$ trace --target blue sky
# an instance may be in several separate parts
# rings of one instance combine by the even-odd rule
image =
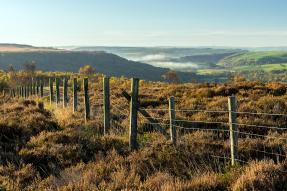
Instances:
[[[41,46],[89,45],[124,46],[230,46],[236,47],[241,46],[287,46],[287,0],[282,0],[0,0],[0,43],[20,43]]]

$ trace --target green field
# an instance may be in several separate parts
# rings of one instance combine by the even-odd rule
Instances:
[[[281,51],[264,51],[260,52],[253,52],[241,53],[229,56],[221,60],[219,63],[221,65],[232,67],[233,66],[252,65],[261,65],[270,64],[283,63],[287,63],[287,52]]]
[[[249,65],[239,66],[223,69],[205,69],[197,70],[197,74],[202,75],[218,75],[223,74],[227,72],[234,72],[257,71],[261,71],[270,72],[278,70],[287,70],[287,63],[282,63],[278,64],[273,64],[255,65]]]
[[[266,72],[271,72],[275,70],[287,70],[287,63],[282,63],[278,64],[272,64],[256,65],[250,65],[234,67],[233,69],[236,71],[255,71],[262,70]]]

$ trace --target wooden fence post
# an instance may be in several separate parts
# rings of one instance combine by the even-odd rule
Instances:
[[[131,92],[130,111],[130,120],[129,139],[129,144],[130,150],[134,150],[137,149],[138,145],[137,140],[137,121],[139,102],[138,98],[139,88],[139,79],[135,78],[132,78],[131,85]]]
[[[56,83],[55,81],[56,85],[56,106],[57,104],[57,107],[60,102],[60,79],[58,78],[55,79]]]
[[[43,93],[44,88],[43,85],[44,87],[43,80],[41,80],[40,83],[40,96],[43,97],[44,95],[44,91]]]
[[[25,100],[27,97],[27,90],[25,85],[23,88],[24,92],[23,90],[24,98]]]
[[[64,78],[63,83],[63,107],[65,108],[67,106],[68,100],[68,79],[66,78]]]
[[[73,112],[76,112],[78,109],[78,95],[77,93],[78,89],[77,78],[74,78],[73,81]]]
[[[28,90],[29,92],[28,87],[26,84],[25,89],[25,99],[27,99],[29,95]]]
[[[236,120],[237,115],[236,114],[236,97],[234,96],[230,96],[228,99],[229,117],[230,135],[230,140],[231,158],[231,164],[233,167],[236,163],[236,160],[238,156],[238,129],[236,123],[237,123]]]
[[[32,95],[35,95],[36,93],[36,85],[34,81],[32,84]]]
[[[51,78],[49,78],[49,88],[50,100],[50,104],[52,104],[54,100],[53,84],[53,79]]]
[[[20,86],[19,89],[19,97],[22,97],[22,86]]]
[[[27,98],[28,97],[32,96],[31,95],[32,89],[31,87],[32,87],[30,83],[28,86]]]
[[[104,108],[104,134],[107,134],[109,130],[110,126],[110,94],[109,79],[108,77],[104,77],[103,80],[103,87],[104,93],[103,91]]]
[[[36,84],[36,95],[39,96],[39,81],[37,81]]]
[[[90,103],[89,98],[88,83],[88,78],[84,78],[83,82],[84,90],[84,96],[85,112],[85,121],[87,122],[90,118]]]
[[[171,140],[174,145],[176,145],[177,139],[177,135],[175,123],[175,116],[176,118],[175,112],[175,108],[174,97],[172,97],[174,96],[170,97],[169,102],[169,109],[170,125],[170,132]]]
[[[19,99],[21,96],[21,87],[19,85],[17,88],[17,95]]]

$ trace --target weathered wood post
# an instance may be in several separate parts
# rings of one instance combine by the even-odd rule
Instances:
[[[88,83],[88,78],[84,78],[83,82],[84,90],[84,96],[85,112],[85,121],[87,122],[90,118],[90,103],[89,98]]]
[[[236,120],[237,115],[236,114],[236,97],[234,96],[230,96],[228,99],[229,117],[230,135],[230,139],[231,157],[231,164],[233,167],[236,163],[236,160],[238,156],[238,129],[236,123],[237,123]]]
[[[26,84],[25,89],[25,99],[29,98],[28,97],[28,90],[29,92],[28,87]]]
[[[32,93],[31,89],[32,91],[31,84],[28,85],[27,97],[30,97],[31,95],[31,91]]]
[[[108,77],[104,77],[103,80],[103,88],[104,92],[103,93],[104,106],[103,110],[104,108],[104,134],[107,134],[109,130],[110,126],[110,92],[109,79]]]
[[[78,95],[77,93],[78,89],[77,78],[74,78],[73,81],[73,112],[76,112],[78,109]]]
[[[64,78],[63,83],[63,107],[65,108],[67,106],[68,100],[68,79],[66,78]]]
[[[130,150],[134,150],[137,149],[138,145],[137,140],[137,121],[139,102],[138,98],[139,88],[139,79],[135,78],[132,78],[131,85],[131,92],[130,111],[130,120],[129,139],[129,144]]]
[[[25,91],[24,93],[25,89],[24,91],[25,87],[23,86],[21,86],[22,92],[22,98],[25,98]]]
[[[60,79],[58,78],[55,79],[56,83],[55,81],[56,85],[56,106],[57,104],[57,107],[60,102]]]
[[[19,89],[19,97],[22,97],[22,86],[20,86]]]
[[[37,81],[36,84],[36,95],[39,96],[39,81]]]
[[[32,84],[32,95],[35,95],[36,93],[36,85],[34,81]]]
[[[15,95],[15,89],[13,88],[11,90],[12,96],[14,99]]]
[[[170,97],[169,102],[169,109],[170,125],[170,134],[171,140],[174,145],[176,145],[177,139],[177,135],[175,123],[175,119],[176,117],[175,112],[175,108],[174,97],[172,97],[174,96]]]
[[[21,87],[19,85],[17,88],[17,94],[20,99],[21,96]]]
[[[53,79],[51,78],[49,78],[49,88],[50,100],[50,104],[52,104],[54,100],[53,84]]]
[[[27,97],[27,88],[26,87],[28,86],[24,86],[23,89],[24,91],[23,92],[25,100]]]
[[[40,83],[40,96],[43,97],[44,95],[44,87],[43,80],[41,80]]]

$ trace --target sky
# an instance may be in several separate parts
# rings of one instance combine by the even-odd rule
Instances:
[[[38,46],[177,46],[181,47],[210,46],[251,47],[287,46],[287,0],[281,0],[0,0],[0,43],[9,43],[28,44]]]

